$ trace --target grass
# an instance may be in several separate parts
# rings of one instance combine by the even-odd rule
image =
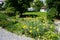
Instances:
[[[25,15],[33,15],[44,16],[45,16],[46,18],[47,14],[46,12],[26,12],[22,14]]]

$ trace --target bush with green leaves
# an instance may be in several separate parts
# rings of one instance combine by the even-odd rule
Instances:
[[[0,21],[6,20],[7,19],[7,15],[3,14],[5,13],[0,12]]]
[[[52,19],[56,18],[57,13],[58,13],[56,9],[57,8],[53,8],[49,9],[49,10],[47,14],[47,18],[51,20],[54,20]]]
[[[8,21],[10,20],[5,20],[0,22],[0,26],[3,28],[5,28],[12,32],[14,31],[11,31],[15,29],[14,24],[18,23],[15,21],[10,21],[12,20]]]
[[[40,1],[36,1],[35,4],[36,5],[33,5],[35,9],[35,11],[40,11],[40,10],[43,5],[44,4]]]
[[[1,12],[0,13],[0,26],[4,28],[12,25],[16,23],[17,22],[10,20],[12,19],[8,17],[5,13]]]
[[[15,11],[16,12],[14,7],[7,7],[5,11],[5,13],[9,16],[15,16],[16,15]]]
[[[0,26],[4,26],[5,21],[7,21],[8,16],[1,12],[0,13]]]
[[[47,7],[49,8],[49,9],[53,7],[57,9],[58,12],[57,15],[58,13],[57,18],[59,18],[60,20],[59,16],[60,18],[59,13],[60,15],[60,0],[46,0]]]

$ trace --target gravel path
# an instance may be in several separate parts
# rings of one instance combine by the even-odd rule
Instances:
[[[23,35],[24,36],[19,36],[13,33],[9,32],[4,29],[0,27],[0,40],[32,40],[32,38],[27,37]]]
[[[56,30],[60,36],[60,21],[60,20],[55,20],[54,22]],[[59,40],[60,40],[60,38],[59,36]]]
[[[55,22],[54,22],[56,30],[60,33],[60,20],[55,20]]]

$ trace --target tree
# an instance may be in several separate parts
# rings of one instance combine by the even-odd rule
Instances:
[[[39,0],[34,0],[33,3],[32,7],[36,8],[35,9],[35,11],[40,11],[41,7],[44,6],[43,2]]]
[[[54,20],[55,16],[56,16],[57,12],[56,8],[52,8],[48,10],[50,11],[47,12],[47,18],[50,20]]]
[[[29,6],[30,8],[30,2],[34,1],[32,0],[6,0],[6,8],[9,7],[14,7],[16,11],[14,12],[19,11],[20,12],[20,16],[22,16],[22,13],[26,11]]]
[[[59,16],[60,12],[60,0],[46,0],[47,4],[47,6],[49,9],[53,7],[56,8],[57,12],[58,10],[58,15],[56,16]]]
[[[41,7],[43,6],[43,2],[39,1],[36,1],[34,6],[35,6],[36,11],[40,11]]]

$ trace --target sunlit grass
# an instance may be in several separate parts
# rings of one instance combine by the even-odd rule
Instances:
[[[26,12],[22,14],[25,15],[34,15],[43,16],[47,17],[47,13],[45,12]]]

